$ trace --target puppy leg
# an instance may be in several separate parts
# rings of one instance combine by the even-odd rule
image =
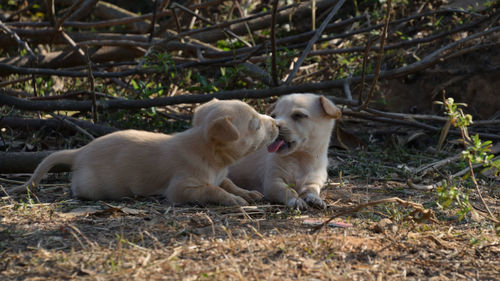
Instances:
[[[316,184],[310,184],[312,185],[307,185],[303,190],[300,195],[308,205],[319,209],[326,209],[327,206],[325,202],[321,199],[319,195],[320,191],[320,186]]]
[[[226,178],[225,178],[220,185],[222,189],[226,190],[226,191],[239,196],[243,198],[247,201],[250,202],[254,202],[262,200],[263,196],[260,192],[256,191],[251,191],[243,189],[234,184],[230,179]]]
[[[203,185],[188,186],[182,185],[172,185],[168,188],[166,192],[166,196],[171,202],[178,203],[193,203],[208,204],[206,203],[219,204],[229,206],[240,206],[249,205],[247,201],[241,197],[230,193],[220,187],[208,184]]]
[[[300,198],[295,190],[287,185],[282,179],[277,179],[270,184],[265,184],[264,189],[264,194],[265,198],[273,202],[284,204],[288,207],[295,209],[304,210],[308,208],[307,204],[304,200]]]

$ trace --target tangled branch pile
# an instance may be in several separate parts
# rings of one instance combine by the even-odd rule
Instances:
[[[91,118],[98,124],[98,117],[116,109],[145,110],[142,115],[160,112],[164,118],[187,119],[185,111],[165,106],[205,102],[215,97],[221,99],[253,99],[284,95],[294,92],[317,92],[330,96],[336,103],[346,105],[345,115],[415,127],[437,133],[446,117],[393,113],[374,109],[373,100],[380,90],[376,82],[413,79],[416,74],[446,75],[446,81],[436,86],[430,94],[433,100],[439,99],[441,91],[469,76],[480,73],[493,74],[499,72],[498,55],[474,66],[446,67],[448,61],[498,49],[499,23],[498,2],[480,1],[473,7],[458,7],[439,1],[389,1],[385,2],[329,0],[298,2],[270,1],[180,1],[156,0],[148,5],[135,5],[133,1],[118,1],[122,7],[104,1],[90,0],[26,1],[13,5],[3,5],[0,23],[0,102],[3,117],[0,121],[0,127],[14,128],[47,125],[55,119],[34,120],[18,117],[29,111],[44,111],[61,121],[54,111],[78,111],[73,117]],[[97,130],[93,124],[64,119],[68,126],[84,127],[94,135],[101,135],[111,130]],[[485,129],[478,128],[482,137],[499,140],[498,132],[490,127]],[[491,120],[483,124],[495,127],[499,121]]]

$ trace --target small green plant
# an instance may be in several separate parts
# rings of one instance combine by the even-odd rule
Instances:
[[[171,54],[167,53],[165,53],[153,52],[153,53],[147,56],[146,55],[144,66],[145,68],[151,67],[157,70],[157,71],[165,73],[170,75],[171,78],[175,78],[175,72],[170,70],[175,68],[175,62],[174,62]]]
[[[459,217],[459,221],[466,217],[467,214],[471,212],[472,207],[469,201],[469,194],[462,192],[454,185],[448,186],[445,181],[441,186],[437,187],[438,200],[438,204],[442,209],[457,208],[457,214]]]
[[[474,186],[481,201],[489,214],[488,218],[496,224],[496,232],[500,236],[500,220],[494,216],[483,198],[474,173],[473,165],[477,164],[481,165],[486,169],[492,169],[495,176],[500,176],[500,159],[494,160],[491,151],[492,141],[482,141],[477,134],[471,137],[468,131],[468,127],[473,123],[471,115],[463,112],[461,106],[468,106],[463,103],[455,103],[453,98],[443,98],[443,102],[436,101],[435,104],[442,104],[445,108],[445,112],[448,116],[450,124],[459,129],[461,137],[460,141],[463,145],[462,158],[467,164],[469,171],[462,179],[470,178]],[[458,207],[458,214],[460,219],[466,216],[472,209],[468,199],[468,194],[464,194],[457,189],[454,185],[447,187],[445,183],[437,189],[442,208],[443,207]]]

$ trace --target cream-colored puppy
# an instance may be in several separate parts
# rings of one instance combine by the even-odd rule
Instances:
[[[305,209],[309,205],[324,209],[326,205],[319,195],[320,191],[327,178],[327,167],[328,163],[327,152],[331,135],[335,122],[341,115],[341,111],[330,101],[323,96],[311,94],[292,94],[280,98],[270,109],[271,115],[276,121],[280,132],[278,138],[266,149],[262,149],[246,157],[230,167],[229,178],[241,187],[261,191],[268,200],[286,205],[293,208]]]
[[[244,102],[235,100],[225,101],[213,100],[201,106],[194,112],[193,127],[181,133],[170,135],[133,130],[120,131],[96,139],[81,148],[56,152],[45,158],[36,169],[32,177],[24,186],[16,187],[10,190],[14,192],[24,191],[30,185],[36,186],[47,171],[56,164],[67,164],[73,167],[72,184],[72,192],[74,196],[85,199],[117,199],[136,196],[163,195],[174,203],[184,203],[191,202],[230,205],[247,205],[249,201],[259,200],[263,197],[259,192],[240,189],[227,178],[227,167],[247,155],[272,143],[278,134],[275,120],[268,116],[260,114]]]

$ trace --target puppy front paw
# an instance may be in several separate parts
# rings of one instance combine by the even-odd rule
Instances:
[[[296,197],[294,197],[288,201],[287,206],[289,208],[295,209],[304,210],[308,209],[308,205],[303,199]]]
[[[263,194],[257,191],[247,191],[244,196],[242,196],[246,201],[251,202],[257,202],[262,200],[264,196],[263,195]]]
[[[310,192],[305,196],[304,201],[310,206],[320,209],[326,209],[327,207],[326,203],[315,193]]]
[[[231,197],[229,198],[224,202],[221,204],[228,206],[246,206],[250,204],[243,198],[239,196],[235,195],[231,195]]]

